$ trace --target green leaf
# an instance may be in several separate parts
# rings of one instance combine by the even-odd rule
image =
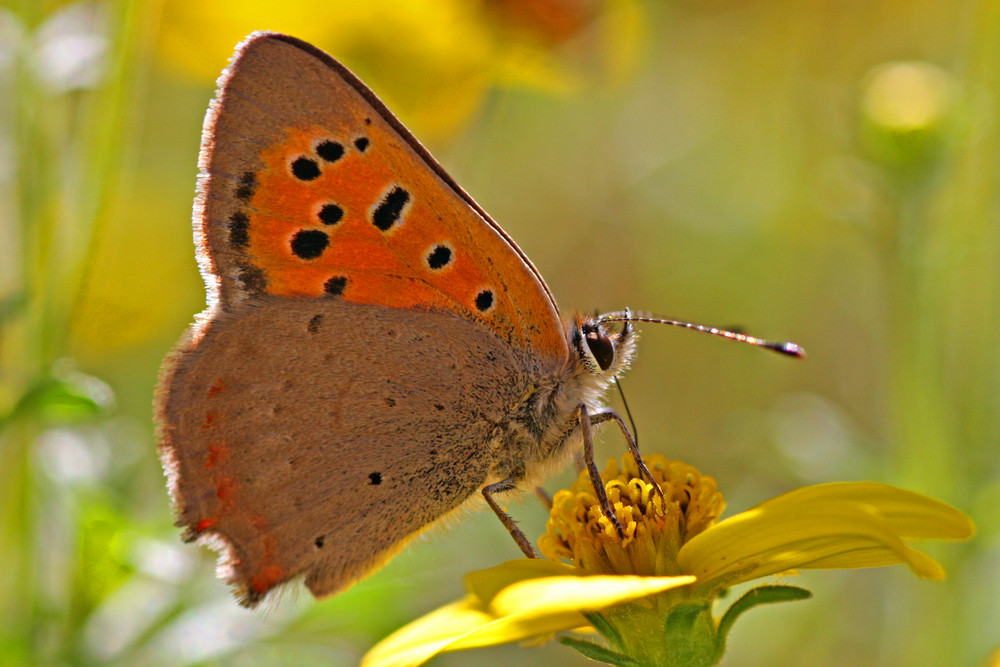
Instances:
[[[611,625],[601,614],[594,612],[589,613],[584,613],[585,617],[591,624],[614,648],[619,649],[623,646],[621,635],[613,625]]]
[[[43,392],[38,395],[37,410],[38,415],[46,421],[59,423],[76,422],[98,415],[101,411],[101,405],[79,388],[64,382],[53,382],[47,386]]]
[[[805,589],[793,586],[779,585],[768,585],[751,589],[730,606],[719,622],[716,638],[715,657],[716,662],[720,659],[725,651],[727,637],[737,618],[747,611],[759,605],[807,599],[812,596],[811,592]]]
[[[66,373],[64,377],[45,377],[28,390],[19,400],[8,420],[16,418],[35,418],[47,423],[63,424],[78,423],[101,415],[110,411],[114,404],[114,396],[107,384],[95,377],[76,372]]]
[[[134,573],[134,567],[125,560],[122,553],[125,549],[122,544],[124,528],[128,525],[127,517],[100,503],[89,502],[80,507],[80,522],[77,527],[78,533],[78,565],[74,574],[71,599],[75,600],[81,612],[90,613],[112,591],[116,589]]]
[[[613,651],[608,648],[595,643],[566,636],[561,636],[557,639],[563,644],[572,647],[590,659],[621,667],[644,667],[643,664],[626,655]]]

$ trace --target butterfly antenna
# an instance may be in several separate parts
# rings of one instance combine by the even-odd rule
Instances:
[[[789,356],[800,358],[806,357],[806,352],[804,348],[794,342],[775,342],[748,335],[740,332],[702,325],[684,321],[675,320],[647,313],[633,313],[627,310],[609,313],[599,316],[599,322],[640,322],[664,324],[686,328],[771,350]]]
[[[635,440],[636,445],[638,445],[638,436],[637,427],[631,412],[621,384],[621,380],[619,378],[615,378],[615,383],[631,427],[633,439]]]

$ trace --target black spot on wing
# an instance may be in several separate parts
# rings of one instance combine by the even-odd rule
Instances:
[[[492,291],[487,289],[488,290],[483,290],[478,293],[475,300],[475,306],[480,312],[484,312],[490,309],[494,303],[494,296]]]
[[[235,196],[242,201],[249,201],[254,195],[257,185],[257,181],[255,173],[251,171],[246,171],[240,176],[238,185],[235,191]]]
[[[327,140],[318,144],[315,149],[318,156],[326,162],[331,163],[340,159],[344,154],[344,148],[342,144],[334,141]]]
[[[326,225],[333,225],[337,223],[342,219],[344,212],[340,206],[334,203],[327,203],[322,206],[318,212],[318,216],[321,222]]]
[[[230,245],[237,250],[245,250],[249,245],[249,216],[243,211],[237,210],[231,214],[228,224],[229,238]]]
[[[404,207],[410,199],[410,192],[395,184],[381,199],[372,212],[372,223],[383,232],[387,231],[395,225],[399,220]]]
[[[339,276],[329,278],[324,284],[324,289],[327,294],[331,296],[341,296],[346,288],[348,281],[347,277]]]
[[[320,256],[329,244],[329,238],[327,234],[320,230],[300,230],[293,236],[290,244],[293,254],[300,258],[305,260],[314,259]]]
[[[267,289],[268,283],[266,272],[262,269],[248,262],[242,262],[237,264],[237,271],[238,278],[246,291],[254,293],[259,293],[263,292]]]
[[[305,157],[297,157],[291,164],[291,173],[298,179],[304,181],[312,181],[319,177],[321,173],[319,166],[315,160]]]
[[[442,245],[436,245],[426,257],[427,265],[433,270],[438,270],[443,268],[449,264],[453,258],[453,251],[448,246]]]

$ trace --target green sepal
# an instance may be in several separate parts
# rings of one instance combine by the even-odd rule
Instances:
[[[588,658],[593,660],[620,667],[647,667],[640,662],[626,655],[619,653],[608,648],[595,643],[567,636],[561,636],[557,639],[563,644],[573,648]]]
[[[669,611],[664,622],[664,644],[670,665],[682,665],[692,667],[706,667],[718,661],[714,658],[716,629],[709,602],[705,601],[680,603]]]
[[[812,593],[805,589],[793,586],[781,585],[769,585],[754,588],[748,591],[729,607],[721,619],[719,623],[715,641],[715,661],[720,660],[725,651],[727,638],[729,633],[738,617],[747,611],[760,605],[807,599],[812,597]]]

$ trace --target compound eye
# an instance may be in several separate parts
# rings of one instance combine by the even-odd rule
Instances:
[[[615,347],[613,342],[610,337],[598,329],[594,328],[584,328],[584,339],[591,354],[603,372],[608,370],[614,362],[615,354]]]

